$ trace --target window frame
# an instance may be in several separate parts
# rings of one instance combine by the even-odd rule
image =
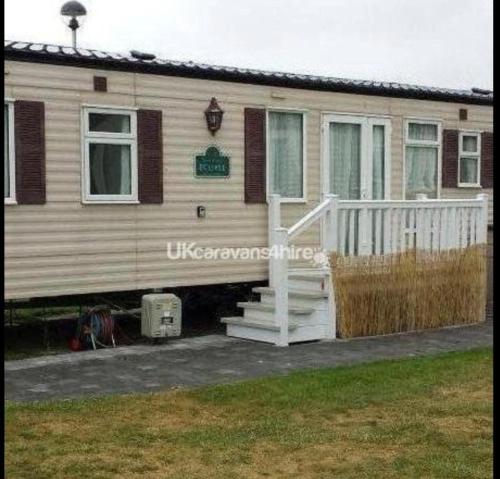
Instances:
[[[402,196],[405,201],[406,199],[407,188],[406,181],[406,149],[408,146],[419,147],[432,147],[437,148],[437,158],[436,199],[441,199],[442,167],[442,120],[434,118],[410,117],[406,117],[402,120],[404,121],[403,129],[404,133],[403,152],[402,191]],[[409,138],[409,123],[424,124],[432,124],[437,126],[437,140],[417,140]]]
[[[392,157],[391,153],[392,131],[392,119],[390,118],[367,116],[368,130],[368,149],[370,155],[373,155],[373,126],[380,126],[384,127],[384,194],[383,200],[390,200],[392,193],[391,183],[392,179]],[[371,173],[370,198],[373,198],[373,161],[370,160]]]
[[[460,188],[481,188],[481,143],[481,131],[463,130],[459,130],[459,153],[458,157],[457,178],[457,186]],[[477,183],[465,183],[460,181],[460,175],[461,161],[462,157],[467,158],[475,158],[477,161]],[[463,136],[475,136],[477,139],[477,152],[467,152],[463,150]]]
[[[266,110],[266,196],[268,204],[271,193],[270,157],[270,124],[269,117],[270,113],[283,113],[302,114],[302,144],[303,148],[302,157],[302,177],[303,181],[302,188],[302,197],[292,198],[280,197],[280,203],[307,203],[307,116],[309,111],[305,109],[289,108],[267,107]]]
[[[82,204],[138,204],[138,166],[137,143],[137,109],[129,107],[103,107],[82,105],[82,133],[81,135],[83,155],[82,194]],[[121,145],[130,146],[131,193],[127,195],[92,195],[90,192],[90,144],[100,144]],[[97,132],[89,130],[89,113],[127,115],[130,117],[130,133]]]
[[[16,194],[16,180],[15,141],[15,127],[14,100],[9,98],[4,98],[4,109],[6,105],[8,109],[8,137],[9,155],[8,159],[9,167],[9,196],[4,196],[4,205],[17,205]]]

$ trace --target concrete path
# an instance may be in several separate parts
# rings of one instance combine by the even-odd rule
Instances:
[[[156,391],[179,386],[190,387],[211,384],[232,382],[245,379],[284,373],[299,369],[329,367],[378,360],[426,355],[492,345],[492,320],[479,325],[389,336],[341,341],[304,344],[283,348],[216,335],[173,341],[168,345],[128,347],[84,353],[75,353],[46,358],[38,358],[5,362],[5,400],[26,401],[73,398],[109,394]]]

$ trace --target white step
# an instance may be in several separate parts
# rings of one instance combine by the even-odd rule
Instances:
[[[289,297],[293,297],[309,299],[323,299],[328,298],[328,293],[325,291],[319,291],[304,289],[288,289]],[[262,295],[270,295],[274,296],[275,292],[275,289],[270,287],[255,287],[251,290]]]
[[[237,307],[246,309],[244,310],[251,309],[259,311],[274,312],[274,305],[270,304],[267,304],[259,302],[238,302]],[[304,308],[288,307],[289,314],[298,315],[304,315],[311,314],[314,310],[311,308]]]
[[[244,309],[244,317],[264,321],[274,322],[274,315],[275,309],[274,304],[269,304],[258,302],[238,302],[237,306]],[[308,318],[315,310],[311,308],[298,308],[289,306],[288,314],[290,320],[302,318]]]
[[[300,270],[288,272],[288,284],[290,289],[300,290],[327,291],[328,289],[328,282],[330,279],[328,275],[324,273],[316,271],[307,271],[302,272]]]
[[[252,327],[272,331],[280,331],[279,325],[277,325],[273,322],[264,321],[260,320],[252,319],[241,317],[227,317],[225,318],[221,318],[221,322],[227,324]],[[297,328],[297,322],[292,320],[293,321],[289,321],[288,329],[291,331]]]
[[[297,268],[290,267],[288,270],[290,275],[291,274],[313,274],[311,275],[320,274],[318,275],[324,274],[324,270],[317,267],[295,267]]]
[[[289,304],[291,307],[306,308],[312,308],[315,310],[324,310],[326,306],[326,302],[328,299],[328,294],[326,291],[302,289],[289,289]],[[260,294],[260,299],[263,304],[274,304],[275,300],[275,289],[270,287],[256,287],[251,290],[256,293]]]
[[[233,337],[275,344],[279,343],[279,336],[280,334],[279,327],[269,322],[252,321],[239,317],[234,317],[230,318],[224,318],[220,320],[227,324],[227,335]],[[318,325],[300,326],[294,325],[292,321],[289,325],[289,343],[295,343],[299,342],[319,340],[323,339],[327,336],[328,330],[324,325]]]

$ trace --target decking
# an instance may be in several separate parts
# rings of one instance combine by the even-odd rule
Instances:
[[[254,291],[261,294],[261,301],[238,304],[244,311],[243,317],[222,318],[227,325],[227,335],[236,337],[273,343],[279,346],[286,346],[290,343],[324,339],[336,339],[336,308],[331,277],[331,271],[326,262],[313,268],[291,268],[287,252],[292,240],[316,223],[320,223],[320,245],[325,259],[329,253],[337,253],[344,256],[385,255],[404,252],[410,250],[436,252],[466,248],[474,245],[487,243],[488,207],[488,196],[480,193],[475,199],[429,199],[424,195],[419,195],[416,200],[341,201],[336,195],[326,195],[322,202],[288,229],[281,226],[281,205],[279,195],[271,195],[269,207],[269,247],[276,252],[269,258],[269,288],[258,288]]]

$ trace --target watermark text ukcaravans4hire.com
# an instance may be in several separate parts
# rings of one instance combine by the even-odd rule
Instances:
[[[261,260],[266,261],[272,258],[307,261],[318,266],[328,266],[328,257],[325,252],[319,248],[307,247],[296,247],[292,245],[287,247],[281,245],[270,247],[241,247],[233,248],[227,247],[215,248],[198,246],[196,242],[167,242],[167,258],[171,260],[248,260],[257,261]]]

